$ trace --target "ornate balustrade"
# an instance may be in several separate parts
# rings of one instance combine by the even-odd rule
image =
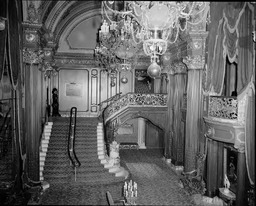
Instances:
[[[151,94],[131,93],[127,93],[119,98],[119,99],[115,101],[111,104],[105,109],[104,114],[105,123],[119,112],[128,107],[167,107],[167,94]]]
[[[218,96],[210,96],[209,98],[208,111],[208,118],[210,118],[217,121],[235,123],[240,125],[244,125],[245,119],[244,120],[245,114],[245,97],[243,97],[239,99],[236,98],[238,97]]]
[[[234,96],[209,96],[208,107],[208,114],[204,118],[206,125],[206,133],[207,137],[211,138],[211,139],[223,142],[234,144],[234,147],[240,150],[244,150],[244,139],[245,111],[245,101],[246,95],[243,95],[238,98]]]

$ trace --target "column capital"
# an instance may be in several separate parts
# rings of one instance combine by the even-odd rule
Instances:
[[[187,66],[188,70],[199,70],[204,68],[205,61],[205,57],[201,55],[196,55],[194,56],[188,56],[183,59],[183,61]]]
[[[188,41],[187,47],[188,55],[205,55],[205,45],[206,39],[208,35],[208,32],[204,31],[193,31],[189,32],[190,39]]]
[[[41,50],[37,50],[29,48],[23,48],[23,62],[29,64],[39,64],[43,62],[44,52]]]
[[[178,74],[186,74],[187,72],[187,67],[185,63],[181,61],[176,61],[174,62],[169,65],[165,66],[165,69],[164,67],[163,72],[169,74],[173,75]]]

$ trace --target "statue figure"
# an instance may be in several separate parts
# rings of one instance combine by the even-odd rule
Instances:
[[[120,166],[120,162],[119,149],[119,144],[114,140],[110,145],[110,152],[109,163],[113,165],[111,166]]]
[[[227,193],[229,192],[230,184],[230,183],[226,174],[225,173],[224,182],[224,188],[225,186],[224,192]]]
[[[52,93],[52,101],[53,99],[52,107],[53,109],[52,114],[53,118],[55,116],[62,116],[59,114],[59,110],[58,95],[58,90],[55,88],[53,88]]]

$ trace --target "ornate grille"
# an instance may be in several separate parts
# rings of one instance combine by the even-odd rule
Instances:
[[[167,105],[167,94],[150,94],[132,93],[127,93],[127,94],[123,96],[119,99],[114,102],[107,107],[104,113],[104,115],[106,119],[114,113],[115,113],[124,108],[128,106],[147,106],[166,107]]]
[[[232,97],[214,96],[210,96],[209,101],[208,117],[212,117],[226,119],[233,120],[237,120],[238,118],[238,102],[236,97]]]

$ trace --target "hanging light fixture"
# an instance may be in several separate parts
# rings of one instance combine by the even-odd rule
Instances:
[[[129,83],[128,82],[128,78],[126,76],[122,76],[121,81],[123,84]]]
[[[109,73],[116,73],[119,71],[128,71],[132,68],[132,64],[135,64],[139,48],[132,39],[129,33],[127,33],[127,29],[124,21],[123,20],[117,23],[114,23],[111,25],[109,27],[105,19],[99,32],[99,41],[97,46],[95,49],[95,53],[96,61],[103,69]]]
[[[102,13],[105,18],[101,28],[101,33],[107,35],[111,29],[120,30],[120,33],[124,33],[130,37],[136,45],[142,43],[144,52],[146,55],[151,57],[151,65],[149,73],[157,73],[156,70],[159,70],[155,63],[159,63],[159,56],[163,55],[166,51],[169,43],[175,43],[178,38],[180,31],[185,31],[188,27],[188,25],[195,25],[205,21],[209,10],[209,2],[191,2],[169,1],[122,1],[122,5],[117,1],[102,1]],[[122,21],[123,26],[118,28],[117,25]]]

